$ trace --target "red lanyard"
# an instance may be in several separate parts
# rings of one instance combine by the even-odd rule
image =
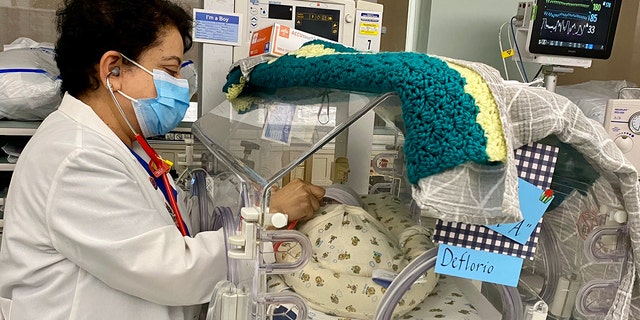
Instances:
[[[156,179],[161,177],[166,190],[165,194],[168,201],[175,216],[177,227],[183,236],[189,236],[189,232],[184,221],[182,219],[172,187],[169,181],[168,174],[170,167],[148,143],[144,137],[140,134],[136,134],[135,138],[141,146],[150,159],[148,166],[149,171]]]

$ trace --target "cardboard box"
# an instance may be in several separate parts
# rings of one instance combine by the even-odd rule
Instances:
[[[299,49],[303,44],[309,41],[323,38],[276,23],[269,27],[253,32],[251,39],[249,51],[249,56],[255,56],[265,54],[276,56],[281,56],[287,53],[287,52]]]

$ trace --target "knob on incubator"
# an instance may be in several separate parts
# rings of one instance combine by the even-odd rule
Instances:
[[[630,136],[626,135],[621,135],[617,137],[616,137],[614,141],[615,143],[620,149],[623,153],[627,153],[631,151],[633,147],[633,141]]]

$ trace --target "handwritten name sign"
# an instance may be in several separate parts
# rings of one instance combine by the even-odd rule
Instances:
[[[532,184],[520,178],[518,180],[518,187],[520,207],[524,220],[514,223],[491,225],[485,226],[521,244],[525,244],[529,239],[550,203],[553,197],[550,190],[544,191]]]
[[[517,286],[523,261],[523,259],[511,256],[448,245],[444,244],[440,244],[438,250],[438,254],[436,262],[435,271],[437,273],[478,280],[510,286]]]

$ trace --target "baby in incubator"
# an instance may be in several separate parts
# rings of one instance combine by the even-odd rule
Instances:
[[[310,238],[313,251],[311,261],[300,271],[284,275],[279,279],[272,279],[271,287],[286,286],[304,298],[310,308],[331,315],[356,319],[371,319],[390,281],[413,259],[425,251],[434,247],[431,239],[432,230],[416,224],[409,211],[396,199],[389,195],[369,195],[361,198],[345,185],[336,185],[326,188],[325,203],[310,220],[298,224],[297,229]],[[395,308],[394,315],[400,316],[410,311],[425,299],[435,286],[438,279],[432,268],[422,279],[412,285]],[[279,247],[276,257],[279,261],[294,261],[299,254],[299,247],[289,243],[284,243]]]

